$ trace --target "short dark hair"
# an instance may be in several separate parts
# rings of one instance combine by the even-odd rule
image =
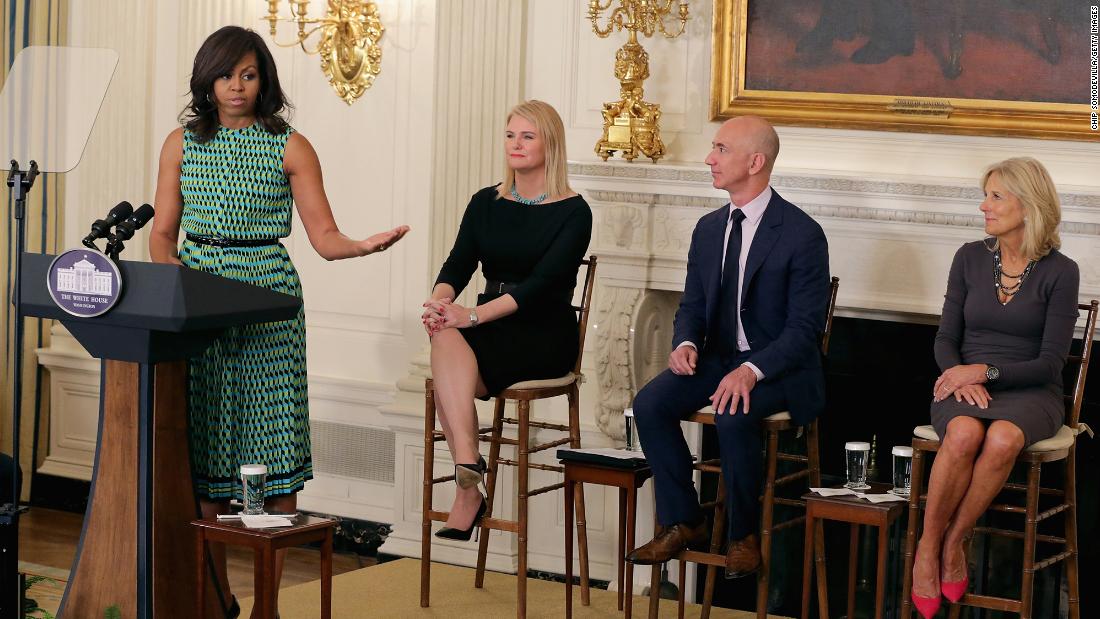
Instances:
[[[221,76],[231,72],[235,65],[250,52],[256,56],[260,81],[259,95],[255,109],[255,116],[264,129],[273,134],[281,134],[287,130],[288,122],[282,115],[292,107],[281,88],[274,60],[265,42],[255,31],[237,26],[226,26],[209,35],[196,54],[190,84],[191,100],[180,114],[180,121],[196,135],[196,141],[203,143],[213,138],[219,127],[216,104],[212,103],[214,82]]]

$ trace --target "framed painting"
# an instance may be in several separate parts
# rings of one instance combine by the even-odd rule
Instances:
[[[713,36],[712,119],[757,113],[778,124],[1063,139],[1097,139],[1097,2],[1072,0],[715,0]]]

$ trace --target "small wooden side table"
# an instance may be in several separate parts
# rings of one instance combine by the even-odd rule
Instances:
[[[648,466],[633,468],[612,468],[584,462],[563,460],[564,472],[565,546],[566,618],[572,618],[572,567],[574,516],[574,493],[577,484],[587,483],[619,487],[618,545],[617,560],[617,604],[619,611],[625,609],[625,619],[631,618],[633,571],[633,565],[625,562],[625,553],[634,548],[637,498],[637,491],[652,474]],[[582,604],[588,605],[587,557],[582,555]],[[578,514],[582,526],[584,515]],[[579,530],[586,534],[584,527],[580,526]]]
[[[199,587],[196,603],[198,619],[203,619],[205,603],[204,596],[207,576],[206,543],[213,542],[252,547],[254,551],[254,580],[256,610],[261,619],[274,619],[276,615],[276,602],[277,598],[275,560],[276,551],[313,542],[321,542],[321,619],[331,619],[332,569],[333,534],[336,520],[300,515],[295,518],[293,526],[280,528],[252,529],[245,527],[240,520],[219,521],[206,519],[195,520],[191,523],[196,529],[196,543]]]
[[[882,619],[884,611],[887,576],[887,559],[889,555],[889,529],[908,506],[908,501],[873,503],[853,495],[846,495],[826,497],[810,491],[801,497],[806,501],[805,544],[803,564],[802,619],[808,619],[809,615],[815,524],[816,520],[832,520],[850,523],[849,567],[847,617],[854,617],[856,582],[860,525],[877,526],[878,530],[875,608],[875,619]],[[891,484],[872,483],[870,490],[862,491],[868,494],[880,494],[890,490]],[[817,582],[818,588],[826,588],[826,582]],[[828,612],[824,609],[822,617]]]

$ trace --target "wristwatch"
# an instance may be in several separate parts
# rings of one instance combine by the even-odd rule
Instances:
[[[476,327],[479,321],[478,316],[475,309],[471,309],[468,318],[470,322],[469,327]]]
[[[985,373],[987,383],[992,383],[997,381],[1000,377],[1000,370],[997,366],[991,365],[987,365],[987,369]]]

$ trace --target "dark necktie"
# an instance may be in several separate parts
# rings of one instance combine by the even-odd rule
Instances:
[[[739,259],[742,247],[742,225],[745,215],[740,208],[732,208],[730,232],[727,242],[721,281],[718,328],[718,350],[720,354],[731,355],[737,353],[737,319],[739,287]]]

